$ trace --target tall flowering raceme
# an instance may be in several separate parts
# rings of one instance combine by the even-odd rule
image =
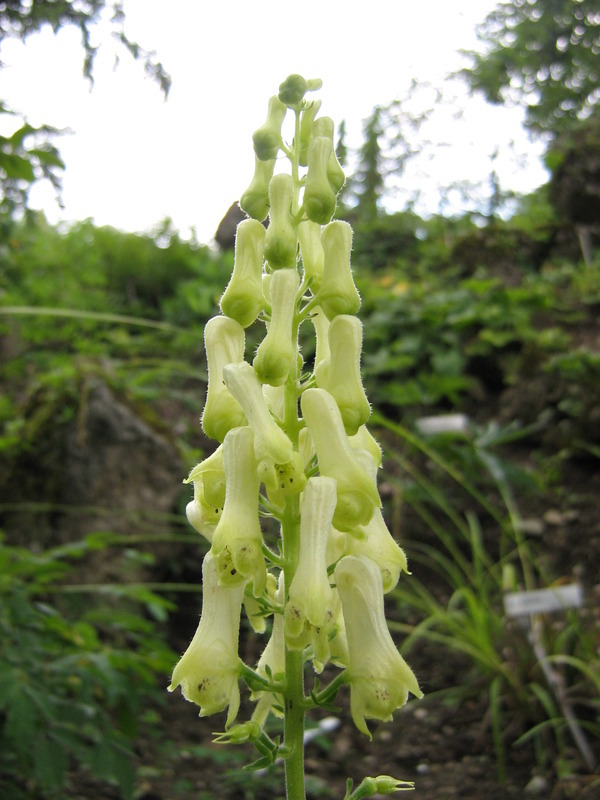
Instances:
[[[407,569],[406,557],[385,526],[377,484],[382,452],[366,426],[371,412],[361,379],[362,326],[356,315],[361,304],[351,271],[352,228],[346,222],[332,219],[344,176],[334,150],[332,119],[319,115],[320,103],[312,94],[322,83],[292,74],[269,101],[266,121],[254,134],[255,174],[239,203],[248,216],[237,228],[233,273],[220,301],[220,313],[204,326],[209,381],[202,423],[205,434],[217,442],[214,453],[192,470],[187,480],[195,490],[186,510],[189,521],[211,544],[203,566],[203,605],[198,631],[174,670],[170,690],[180,687],[185,698],[199,705],[201,716],[227,711],[226,728],[216,741],[253,742],[260,755],[255,764],[260,767],[284,759],[288,800],[304,800],[303,734],[305,713],[313,707],[329,705],[343,686],[349,687],[351,713],[357,728],[370,737],[367,719],[386,720],[412,696],[422,697],[416,678],[395,647],[385,622],[384,597]],[[245,665],[237,653],[242,607],[255,631],[268,637],[257,665]],[[367,778],[353,791],[349,781],[346,800],[414,788],[411,783],[382,776]],[[256,705],[250,721],[234,724],[240,704],[239,681],[245,682]],[[301,345],[304,328],[314,334],[317,348],[310,368],[302,362]],[[266,331],[255,353],[247,353],[245,330],[258,325]],[[270,738],[267,730],[271,714],[284,718],[283,744]],[[280,535],[265,532],[262,518],[274,519]],[[308,663],[319,678],[309,678]],[[283,139],[288,124],[290,144]]]

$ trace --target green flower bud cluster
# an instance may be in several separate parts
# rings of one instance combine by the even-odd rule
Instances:
[[[267,120],[254,134],[255,174],[240,203],[249,218],[238,224],[233,271],[220,301],[220,313],[206,324],[204,336],[209,383],[201,422],[204,433],[218,445],[186,478],[195,490],[186,510],[191,525],[211,543],[203,567],[204,597],[200,624],[189,648],[175,668],[170,689],[181,686],[184,696],[209,714],[228,709],[227,728],[233,723],[240,703],[238,680],[246,681],[256,705],[250,726],[237,726],[227,740],[264,742],[262,730],[269,715],[288,715],[288,709],[330,703],[341,684],[349,684],[352,715],[358,729],[370,736],[366,719],[386,720],[412,696],[421,697],[418,683],[392,641],[384,615],[384,593],[394,589],[402,572],[408,572],[406,557],[385,525],[377,483],[382,451],[367,427],[371,411],[361,379],[362,324],[356,316],[361,304],[351,269],[352,229],[348,223],[333,218],[344,175],[335,155],[333,120],[318,116],[320,101],[305,98],[321,84],[291,74],[269,102]],[[269,632],[269,639],[256,666],[243,665],[236,650],[242,605],[255,632]],[[303,666],[309,660],[318,674],[330,663],[341,670],[329,688],[305,695]],[[304,367],[301,346],[303,326],[314,329],[317,349],[312,367]],[[247,352],[245,330],[252,326],[265,332],[254,354]],[[285,752],[297,752],[298,743],[288,741],[294,724],[286,722]],[[289,116],[293,124],[291,142],[285,143],[282,132]],[[274,520],[281,533],[278,542],[272,525],[262,526],[265,516]],[[386,790],[384,777],[370,780],[379,792]],[[290,170],[276,169],[287,161]]]

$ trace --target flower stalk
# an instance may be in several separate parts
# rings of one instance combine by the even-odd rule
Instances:
[[[352,716],[357,728],[370,737],[366,719],[388,720],[412,696],[422,696],[417,680],[396,649],[385,622],[383,597],[407,570],[406,557],[385,524],[377,483],[382,451],[367,426],[371,410],[361,380],[362,325],[355,315],[361,304],[351,271],[351,225],[333,218],[344,175],[335,155],[332,119],[318,116],[320,101],[306,95],[320,89],[321,81],[290,75],[270,100],[266,122],[254,133],[255,174],[240,203],[249,217],[238,225],[233,273],[220,301],[220,313],[204,326],[209,382],[201,427],[216,444],[215,451],[189,473],[194,494],[186,509],[188,520],[212,544],[203,564],[204,599],[200,624],[191,644],[175,668],[170,690],[180,686],[186,699],[199,705],[201,716],[227,711],[225,728],[216,741],[253,745],[260,755],[253,767],[263,767],[283,758],[287,800],[305,800],[303,737],[306,711],[317,706],[329,709],[338,692],[349,687]],[[256,665],[244,665],[237,652],[242,607],[256,635],[269,637]],[[365,779],[348,799],[412,789],[412,784],[387,776]],[[303,364],[300,329],[305,324],[316,332],[317,351],[312,366]],[[242,681],[256,705],[250,721],[236,723]],[[264,540],[261,520],[268,515],[279,524],[280,538],[276,548]],[[246,328],[265,331],[254,355],[246,353]],[[271,716],[283,716],[283,744],[269,737],[268,726]],[[340,671],[324,688],[319,688],[319,675],[328,663]],[[286,114],[293,116],[293,137],[289,145],[284,140]],[[288,171],[278,169],[283,158],[289,161]]]

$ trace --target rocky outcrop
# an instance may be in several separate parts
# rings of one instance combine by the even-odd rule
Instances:
[[[80,540],[88,534],[100,531],[126,535],[154,532],[167,526],[165,515],[171,512],[182,489],[183,465],[174,446],[100,380],[90,384],[31,399],[25,411],[24,442],[15,459],[3,468],[4,476],[0,490],[1,515],[0,522],[10,542],[37,550],[62,543]]]
[[[246,215],[240,207],[237,201],[232,204],[219,224],[215,236],[215,240],[222,250],[233,250],[235,243],[235,237],[237,226],[242,220],[246,219]]]

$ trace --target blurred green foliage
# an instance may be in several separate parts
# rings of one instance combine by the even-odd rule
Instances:
[[[0,636],[3,642],[0,654],[0,779],[5,797],[17,800],[28,798],[60,798],[70,791],[70,772],[81,768],[99,781],[117,784],[124,799],[132,796],[135,779],[132,742],[145,718],[147,709],[160,702],[160,693],[156,692],[156,677],[169,671],[174,657],[151,617],[144,615],[141,603],[110,603],[111,587],[107,586],[99,599],[97,592],[80,587],[76,603],[68,592],[68,579],[74,562],[93,550],[101,550],[106,546],[101,538],[90,539],[34,553],[27,548],[12,546],[0,540]],[[145,592],[146,605],[164,616],[168,604],[157,595]]]
[[[598,19],[600,4],[597,0],[515,0],[501,3],[488,15],[479,27],[479,37],[483,47],[477,52],[470,52],[471,66],[463,72],[472,87],[483,92],[488,101],[497,103],[520,101],[525,109],[529,127],[539,134],[553,134],[573,127],[579,121],[597,112],[600,77],[598,57],[600,46]]]
[[[151,236],[123,233],[111,228],[96,228],[88,220],[64,230],[49,226],[41,216],[20,223],[12,222],[0,240],[0,249],[4,268],[0,276],[0,331],[4,344],[4,367],[9,383],[0,413],[10,428],[15,429],[14,401],[23,405],[41,386],[62,385],[71,389],[91,374],[101,375],[107,382],[143,399],[156,395],[157,390],[176,393],[189,381],[193,381],[197,390],[206,373],[202,360],[202,325],[214,312],[231,270],[231,255],[217,254],[193,241],[182,240],[167,221]]]
[[[180,327],[212,313],[231,265],[228,260],[215,256],[207,247],[180,239],[168,219],[151,235],[126,234],[110,227],[96,227],[88,220],[63,230],[48,225],[41,215],[25,223],[13,223],[6,232],[1,243],[5,268],[2,278],[3,304],[66,308],[98,312],[103,311],[159,319]]]

